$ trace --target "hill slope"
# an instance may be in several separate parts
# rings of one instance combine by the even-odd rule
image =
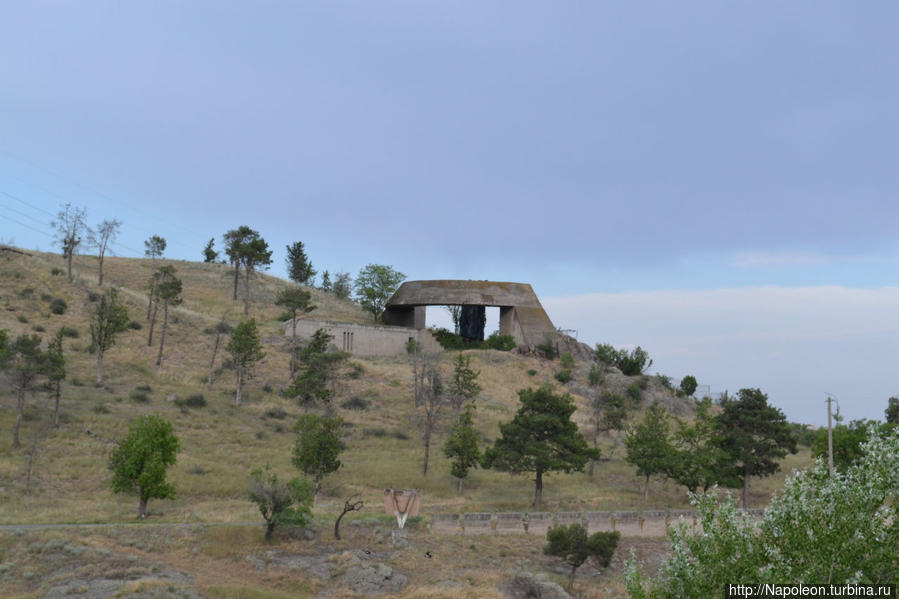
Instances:
[[[224,355],[219,353],[213,386],[205,387],[215,337],[207,332],[223,317],[233,325],[243,319],[243,301],[232,301],[232,276],[229,266],[169,260],[184,282],[184,303],[173,312],[162,366],[155,367],[157,346],[147,347],[146,288],[152,265],[149,260],[106,258],[106,286],[119,286],[137,328],[124,333],[106,356],[104,386],[94,387],[95,357],[89,351],[88,317],[96,294],[96,258],[76,256],[74,283],[66,281],[63,260],[56,255],[0,252],[0,327],[15,335],[35,331],[46,340],[62,325],[76,329],[79,337],[65,340],[68,376],[63,386],[63,427],[52,430],[47,394],[39,391],[28,398],[20,451],[10,451],[15,402],[9,386],[0,387],[0,522],[76,522],[133,520],[137,501],[112,494],[106,464],[109,446],[101,440],[121,436],[131,418],[152,411],[172,421],[183,446],[177,463],[170,471],[179,496],[173,501],[150,501],[153,516],[170,521],[257,521],[258,515],[244,495],[249,470],[267,463],[285,476],[295,472],[290,464],[293,423],[302,410],[277,392],[289,383],[286,344],[274,296],[289,283],[263,274],[251,282],[250,315],[260,323],[267,355],[246,390],[245,405],[234,406],[234,373],[220,368]],[[528,508],[534,488],[530,477],[474,471],[461,497],[440,449],[446,434],[438,433],[427,478],[420,476],[422,449],[417,415],[411,401],[411,370],[404,357],[353,358],[358,376],[343,381],[335,405],[354,397],[364,400],[365,410],[338,409],[345,420],[347,450],[341,458],[344,468],[327,479],[316,513],[338,511],[345,496],[359,491],[368,505],[379,506],[384,487],[414,487],[424,490],[423,513]],[[603,440],[603,454],[611,459],[599,465],[595,474],[549,475],[544,492],[545,509],[562,510],[643,508],[639,480],[626,462],[618,438]],[[487,442],[498,436],[498,424],[511,418],[517,408],[517,389],[548,383],[560,386],[552,377],[559,363],[513,353],[470,351],[483,390],[478,400],[478,428]],[[637,382],[645,402],[660,398],[681,415],[689,413],[689,404],[674,398],[655,377],[628,377],[610,373],[607,385],[622,391]],[[358,305],[312,289],[317,309],[310,317],[353,322],[369,321]],[[670,482],[653,485],[649,507],[686,507],[685,492]],[[590,364],[579,363],[568,386],[579,406],[576,418],[586,432],[586,375]],[[760,505],[783,478],[777,477],[753,484],[753,502]],[[195,409],[180,408],[171,400],[201,393],[208,405]],[[53,314],[48,307],[53,298],[63,298],[68,306],[63,315]],[[807,462],[807,453],[789,459],[785,468]],[[444,372],[451,372],[449,352],[441,358]],[[453,415],[444,413],[442,432],[448,427]]]

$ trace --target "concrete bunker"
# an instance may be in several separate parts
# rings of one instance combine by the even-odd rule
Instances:
[[[385,325],[421,330],[426,328],[426,306],[461,305],[460,332],[464,338],[483,340],[486,307],[498,307],[500,315],[499,334],[512,336],[517,345],[532,348],[550,339],[555,334],[555,328],[530,285],[522,283],[462,280],[405,281],[388,301],[384,315]]]

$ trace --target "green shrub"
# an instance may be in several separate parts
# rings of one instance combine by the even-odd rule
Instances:
[[[286,418],[288,414],[282,407],[278,406],[274,406],[266,410],[265,415],[266,417],[279,420],[282,420]]]
[[[592,364],[590,370],[588,374],[588,384],[592,387],[598,387],[603,384],[605,377],[605,370],[603,366],[596,364]]]
[[[141,330],[143,325],[139,322],[135,320],[131,320],[128,325],[128,328],[132,330]]]
[[[553,360],[556,354],[555,350],[555,346],[551,340],[547,339],[547,340],[540,344],[536,345],[536,349],[548,360]]]
[[[47,302],[51,302],[54,298],[55,297],[48,293],[42,293],[40,297],[42,301]]]
[[[152,392],[152,387],[148,385],[141,385],[136,387],[136,390],[139,391],[148,392],[146,393]]]
[[[573,356],[570,352],[564,352],[560,357],[560,363],[562,367],[566,370],[573,370],[575,366],[575,362]]]
[[[146,392],[138,391],[133,391],[129,396],[130,399],[138,403],[148,403],[150,400],[149,396]]]
[[[660,373],[656,374],[656,378],[663,387],[670,390],[673,390],[673,386],[672,379],[670,376],[663,375]]]
[[[554,378],[558,381],[563,384],[570,382],[572,378],[572,374],[570,370],[562,370],[555,373]]]
[[[32,296],[34,292],[34,288],[32,287],[26,287],[19,291],[17,294],[19,298],[28,298]]]
[[[649,385],[649,378],[645,376],[643,376],[638,380],[638,384],[641,390],[645,390],[648,389]]]
[[[681,380],[680,385],[680,389],[688,396],[692,396],[695,392],[698,386],[697,381],[695,377],[691,375],[687,375]]]
[[[263,392],[268,393],[272,393],[274,389],[272,385],[268,382],[266,382],[263,386],[262,388]]]
[[[454,350],[467,349],[468,347],[464,339],[460,336],[444,328],[431,329],[431,333],[440,345],[447,350]]]
[[[202,394],[190,394],[184,401],[183,399],[183,403],[186,407],[193,408],[201,408],[206,406],[207,402],[205,398]]]
[[[93,302],[99,301],[101,294],[98,293],[93,291],[88,291],[87,293],[88,301]]]
[[[347,377],[351,379],[359,379],[365,371],[364,367],[360,363],[354,362],[349,365],[349,370],[347,373]]]
[[[60,333],[62,337],[69,338],[78,338],[80,335],[79,331],[73,327],[68,326],[64,326],[60,328]]]
[[[510,351],[515,349],[516,345],[513,335],[501,335],[496,331],[489,336],[485,342],[486,348],[502,351]]]
[[[56,267],[53,267],[50,272],[52,276],[59,276],[65,273],[63,270]]]
[[[52,313],[57,315],[61,315],[65,313],[67,309],[67,303],[61,298],[56,298],[51,301],[50,305],[50,309]]]
[[[27,317],[21,314],[17,316],[18,323],[19,322],[25,324],[27,324],[29,322]]]
[[[642,391],[638,382],[635,382],[627,387],[626,392],[627,395],[631,400],[633,404],[639,404],[642,399]]]
[[[530,376],[534,376],[537,374],[537,370],[533,369],[529,369],[525,372]]]
[[[110,412],[109,408],[104,404],[103,405],[102,403],[97,405],[92,408],[92,411],[98,414],[109,414]]]
[[[360,397],[353,397],[345,401],[341,405],[342,408],[352,410],[357,410],[361,411],[366,409],[368,406],[368,402],[364,399]]]
[[[46,330],[44,326],[40,324],[36,324],[32,326],[32,330],[36,332],[45,332],[45,330]]]
[[[598,360],[603,363],[617,367],[624,374],[628,376],[635,376],[641,374],[652,365],[653,361],[649,358],[648,353],[639,346],[630,352],[624,349],[618,350],[608,344],[597,344],[595,352]]]

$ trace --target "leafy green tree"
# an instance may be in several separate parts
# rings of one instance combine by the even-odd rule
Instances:
[[[149,239],[144,241],[145,249],[145,256],[151,258],[151,272],[156,273],[156,260],[162,257],[167,245],[166,240],[159,235],[152,235]],[[151,275],[150,282],[150,288],[148,297],[147,318],[149,320],[151,316],[151,310],[154,300],[154,294],[156,279]]]
[[[257,269],[267,270],[272,262],[271,256],[273,251],[268,248],[268,243],[255,232],[250,237],[245,240],[240,250],[240,258],[243,264],[245,272],[245,285],[244,314],[247,315],[249,311],[250,285],[250,279],[254,274]]]
[[[338,272],[336,274],[331,292],[337,297],[341,299],[348,299],[352,292],[352,282],[351,275],[346,272]]]
[[[736,398],[722,401],[722,411],[717,418],[721,441],[720,447],[728,454],[733,465],[733,475],[739,478],[743,486],[743,507],[748,509],[749,497],[749,481],[751,476],[765,477],[779,471],[778,461],[788,453],[796,453],[796,438],[782,411],[768,404],[768,397],[758,389],[743,388],[739,391]]]
[[[624,430],[628,409],[625,399],[619,394],[609,391],[602,391],[596,390],[591,400],[591,408],[590,423],[592,427],[592,444],[597,457],[591,460],[588,470],[590,476],[594,475],[594,467],[600,456],[598,442],[600,435]]]
[[[647,578],[633,559],[628,562],[625,577],[629,595],[634,599],[702,599],[719,595],[728,583],[756,584],[817,582],[836,585],[851,583],[894,583],[899,577],[899,507],[894,498],[899,484],[899,430],[883,435],[872,432],[862,449],[861,458],[845,471],[829,476],[826,461],[818,459],[812,469],[800,472],[787,479],[782,490],[773,497],[760,522],[740,510],[729,496],[720,501],[714,491],[691,497],[700,514],[700,524],[693,533],[686,525],[673,526],[669,531],[670,557],[655,578]]]
[[[325,476],[337,471],[342,465],[338,456],[347,448],[341,439],[342,419],[338,417],[321,416],[314,414],[304,414],[299,419],[295,427],[297,435],[293,453],[293,464],[301,471],[312,478],[314,503],[321,488],[322,481]]]
[[[61,383],[66,377],[66,362],[62,343],[64,330],[59,329],[49,344],[45,356],[45,374],[47,375],[54,397],[55,402],[54,415],[54,427],[59,429],[59,411],[61,391]]]
[[[452,378],[449,383],[447,393],[450,404],[458,414],[462,407],[465,403],[473,400],[481,392],[481,387],[477,381],[480,373],[470,367],[471,358],[470,355],[465,355],[460,352],[454,357],[453,362],[454,369]]]
[[[73,207],[70,203],[65,203],[59,212],[56,218],[51,224],[56,230],[56,239],[60,243],[67,266],[67,277],[70,283],[73,279],[72,272],[72,262],[74,253],[81,241],[81,236],[87,228],[85,209]]]
[[[108,465],[113,474],[111,485],[114,492],[135,493],[139,498],[139,518],[147,518],[147,503],[150,498],[173,499],[175,495],[175,487],[166,481],[166,469],[176,463],[176,456],[180,448],[180,441],[174,433],[172,424],[156,415],[146,415],[130,421],[128,434],[110,454]]]
[[[326,269],[322,274],[322,279],[320,289],[325,292],[329,293],[333,292],[333,285],[331,279],[330,272]]]
[[[543,549],[543,554],[563,558],[571,568],[567,588],[571,592],[576,571],[589,557],[596,557],[602,567],[608,567],[621,535],[618,531],[606,532],[598,532],[588,537],[587,532],[582,525],[575,523],[568,526],[560,525],[549,529],[547,533],[547,543]]]
[[[161,365],[168,323],[168,312],[169,306],[181,305],[183,299],[181,295],[183,286],[181,280],[176,275],[174,266],[166,265],[158,269],[160,276],[157,284],[155,288],[156,301],[163,303],[164,319],[160,339],[160,343],[156,363],[157,367]]]
[[[458,493],[462,494],[463,481],[467,478],[469,470],[478,466],[482,458],[478,445],[480,436],[474,426],[473,416],[474,408],[473,404],[468,404],[460,415],[444,445],[444,455],[451,460],[451,474],[458,479]]]
[[[16,416],[13,428],[13,438],[12,449],[20,448],[19,430],[23,417],[26,392],[32,391],[37,378],[46,372],[46,358],[45,353],[41,348],[41,338],[36,335],[18,335],[12,342],[7,342],[6,356],[3,362],[12,387],[16,394]]]
[[[247,241],[255,236],[258,237],[258,233],[247,226],[243,225],[236,229],[230,230],[223,235],[225,251],[230,263],[234,269],[233,288],[233,293],[232,300],[237,300],[240,269],[243,263],[242,258],[243,248]]]
[[[687,375],[681,380],[680,385],[680,389],[687,397],[692,396],[695,392],[697,388],[698,384],[696,378],[691,375]]]
[[[290,287],[282,290],[276,298],[275,304],[285,308],[291,315],[292,334],[291,339],[290,376],[292,377],[296,374],[297,366],[296,329],[297,320],[300,315],[308,313],[316,309],[316,306],[311,303],[311,293],[298,287]]]
[[[215,364],[216,358],[220,345],[222,336],[231,334],[233,329],[225,320],[224,314],[222,320],[214,327],[205,331],[205,332],[215,334],[214,344],[209,367],[209,372],[206,383],[207,388],[211,387],[214,381],[215,371]]]
[[[535,493],[534,508],[539,511],[542,498],[543,475],[557,471],[569,473],[582,471],[590,458],[598,459],[598,452],[590,448],[571,419],[576,407],[570,394],[556,395],[551,386],[545,385],[535,390],[530,388],[518,391],[521,406],[511,422],[500,425],[501,437],[485,452],[484,467],[491,468],[516,474],[535,472]]]
[[[605,368],[597,364],[592,364],[588,376],[588,385],[593,388],[601,386],[605,381]]]
[[[260,337],[255,320],[251,318],[238,324],[233,330],[226,348],[231,356],[236,373],[236,406],[241,404],[243,386],[246,381],[254,376],[255,366],[266,355],[263,351]]]
[[[899,424],[899,397],[890,397],[888,402],[888,406],[885,411],[886,423]]]
[[[127,330],[129,322],[129,315],[126,307],[119,298],[118,289],[113,288],[101,296],[91,317],[90,330],[92,345],[97,357],[97,372],[96,383],[101,386],[103,374],[103,359],[106,352],[114,346],[118,334]]]
[[[218,258],[219,252],[214,249],[215,238],[211,238],[207,243],[203,250],[204,263],[215,263],[216,259]]]
[[[331,402],[341,367],[346,361],[347,353],[331,349],[331,340],[334,338],[323,329],[318,329],[308,343],[299,353],[300,374],[295,377],[285,393],[288,397],[297,398],[300,404],[310,406],[316,403],[321,403],[330,411],[332,407]]]
[[[316,274],[316,271],[307,256],[305,251],[303,242],[298,241],[290,245],[286,246],[287,253],[286,262],[288,273],[288,277],[293,281],[299,284],[310,285]]]
[[[662,405],[655,404],[646,411],[642,420],[633,427],[627,431],[625,442],[627,453],[626,460],[637,468],[637,475],[645,477],[644,494],[644,503],[648,502],[649,481],[652,476],[667,474],[670,470],[674,455],[674,449],[671,444],[670,437],[670,425],[668,413]]]
[[[720,447],[720,434],[711,411],[711,400],[707,397],[699,403],[695,417],[691,423],[677,419],[677,428],[673,435],[673,444],[674,454],[667,475],[674,480],[683,485],[693,494],[699,489],[705,491],[715,484],[723,483],[734,487],[733,475],[729,470],[729,456]]]
[[[109,244],[114,243],[122,223],[116,219],[111,220],[105,220],[99,224],[96,230],[88,229],[88,243],[97,249],[98,253],[98,285],[102,287],[104,275],[103,267],[105,255],[109,250]]]
[[[380,320],[386,307],[386,302],[393,294],[405,278],[404,274],[394,269],[390,266],[374,264],[368,264],[360,270],[355,280],[354,287],[358,301],[365,310],[371,313],[375,322]]]
[[[850,465],[857,461],[862,455],[862,448],[868,436],[869,427],[876,431],[878,427],[876,421],[854,420],[848,424],[839,424],[832,429],[834,467],[841,472],[846,472]],[[827,459],[828,451],[828,432],[823,428],[818,430],[812,446],[812,455],[817,458]]]
[[[275,527],[279,525],[289,525],[302,526],[307,523],[311,514],[310,505],[312,501],[312,486],[307,479],[297,477],[285,482],[279,481],[278,477],[267,464],[264,470],[258,468],[252,471],[248,489],[248,498],[256,504],[266,524],[265,541],[270,541]]]

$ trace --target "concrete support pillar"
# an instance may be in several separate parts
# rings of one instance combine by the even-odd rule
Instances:
[[[391,326],[401,326],[416,329],[424,329],[426,325],[426,306],[391,306],[386,309],[384,313],[384,323]]]

